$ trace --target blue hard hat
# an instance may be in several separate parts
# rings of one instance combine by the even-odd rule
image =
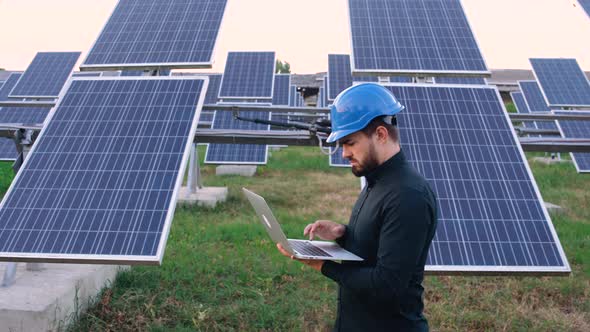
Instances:
[[[331,107],[331,133],[327,140],[328,144],[334,142],[346,136],[361,130],[365,128],[374,118],[381,116],[392,116],[402,111],[404,107],[387,88],[375,83],[364,83],[350,87],[339,94]]]

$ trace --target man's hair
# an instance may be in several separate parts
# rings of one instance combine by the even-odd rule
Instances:
[[[385,121],[386,116],[380,116],[373,119],[365,128],[361,130],[367,137],[371,137],[376,131],[379,126],[383,126],[387,129],[389,137],[396,143],[400,142],[399,141],[399,131],[397,127],[395,119],[393,119],[392,124]]]

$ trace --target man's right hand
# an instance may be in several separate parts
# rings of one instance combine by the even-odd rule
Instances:
[[[328,240],[330,241],[335,240],[343,236],[345,232],[345,226],[341,224],[332,221],[326,220],[318,220],[313,223],[306,226],[304,230],[304,236],[309,236],[309,240],[313,240],[314,236],[318,236],[321,240]]]

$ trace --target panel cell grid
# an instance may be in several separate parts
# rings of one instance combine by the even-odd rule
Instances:
[[[39,52],[35,57],[16,85],[9,94],[9,97],[22,98],[33,98],[38,97],[57,98],[65,83],[70,76],[73,69],[81,53],[79,52]]]
[[[267,145],[250,144],[209,144],[207,148],[205,159],[205,163],[214,164],[266,164],[268,155],[268,149]],[[214,118],[212,129],[239,130],[270,130],[270,125],[259,124],[235,119],[232,112],[224,111],[217,111]],[[240,116],[245,118],[270,120],[270,113],[262,111],[241,111]]]
[[[578,0],[579,3],[584,10],[590,19],[590,0]]]
[[[337,167],[351,167],[351,165],[349,160],[342,157],[342,153],[343,151],[342,147],[339,147],[336,151],[336,152],[330,155],[330,163],[329,161],[330,166]],[[334,147],[331,147],[330,150],[331,154],[334,150]]]
[[[558,123],[560,132],[562,133],[562,137],[566,138],[583,139],[590,139],[590,121],[559,120]],[[581,173],[590,173],[590,153],[570,153],[578,172]],[[580,114],[590,115],[590,112],[576,111],[571,112],[561,111],[553,111],[557,115]]]
[[[228,0],[119,0],[115,9],[89,53],[81,68],[100,68],[117,69],[135,67],[156,67],[165,66],[169,68],[180,68],[211,67],[214,49]]]
[[[290,74],[277,74],[274,79],[274,83],[272,103],[274,105],[289,105],[289,98],[291,82],[291,78]]]
[[[179,189],[196,127],[196,123],[203,100],[201,93],[206,87],[207,78],[129,78],[81,78],[72,80],[11,186],[0,207],[0,259],[14,261],[24,260],[99,263],[120,263],[157,264],[161,263]]]
[[[418,86],[401,86],[391,85],[390,89],[406,108],[398,117],[402,149],[410,162],[429,182],[437,195],[439,207],[437,232],[431,246],[426,267],[428,271],[450,271],[507,273],[511,272],[568,273],[570,269],[535,182],[502,104],[497,89],[484,87]]]
[[[219,98],[221,99],[225,98],[266,99],[272,99],[273,91],[275,64],[275,52],[229,52],[222,81]]]
[[[488,70],[461,4],[460,0],[348,0],[353,56],[353,73],[371,72],[376,73],[398,72],[403,73],[442,73],[447,72],[489,74]]]
[[[521,114],[528,114],[531,112],[530,111],[523,96],[521,92],[511,92],[511,97],[518,113]],[[531,129],[538,129],[535,122],[533,121],[523,121],[522,123],[523,127]]]
[[[0,124],[26,124],[30,125],[35,124],[43,124],[48,114],[49,114],[50,108],[36,107],[2,107],[0,110]]]
[[[534,58],[530,60],[535,76],[543,92],[546,102],[549,107],[590,107],[590,83],[575,59],[544,59]]]

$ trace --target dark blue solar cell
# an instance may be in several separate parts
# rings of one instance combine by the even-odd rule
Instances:
[[[437,195],[439,208],[437,233],[432,243],[427,263],[427,270],[434,271],[454,270],[480,272],[484,271],[507,272],[568,272],[569,267],[564,254],[522,151],[515,136],[496,89],[489,87],[437,87],[390,85],[390,89],[406,108],[398,117],[402,149],[410,162],[430,183]]]
[[[0,124],[43,124],[48,114],[49,114],[50,108],[34,107],[2,107],[0,110]]]
[[[226,8],[227,0],[120,0],[113,13],[86,58],[82,67],[96,68],[107,67],[121,68],[135,66],[165,65],[170,68],[192,66],[211,66],[213,53],[222,19]]]
[[[8,96],[10,92],[18,82],[22,75],[23,74],[17,73],[12,73],[4,84],[0,90],[0,101],[4,101],[8,100]]]
[[[412,77],[404,76],[392,76],[388,78],[391,83],[412,83],[413,81]]]
[[[289,106],[294,107],[300,107],[301,105],[301,94],[297,91],[297,87],[293,85],[290,87],[289,102]]]
[[[15,161],[18,155],[16,148],[15,142],[13,139],[9,138],[0,137],[0,161]]]
[[[590,83],[575,59],[530,59],[534,73],[545,97],[546,103],[551,107],[590,107]]]
[[[16,262],[30,256],[45,261],[92,262],[157,264],[161,262],[170,225],[176,203],[174,197],[179,188],[195,132],[192,124],[201,110],[197,108],[206,81],[194,78],[152,78],[112,79],[98,78],[93,80],[79,79],[73,81],[33,148],[6,195],[0,213],[0,257]]]
[[[328,98],[328,90],[329,92],[328,83],[328,77],[326,76],[325,75],[323,85],[325,93],[324,94],[324,104],[327,108],[331,103]]]
[[[16,97],[20,98],[33,97],[51,97],[56,98],[59,94],[70,75],[81,53],[79,52],[39,52],[35,57],[16,85],[9,94],[9,97]]]
[[[550,112],[550,108],[548,107],[541,90],[539,86],[536,81],[518,81],[519,85],[523,95],[525,99],[529,109],[531,113],[543,112],[547,113]]]
[[[328,54],[328,100],[334,100],[340,92],[351,86],[353,81],[350,64],[350,56],[346,54]]]
[[[486,78],[476,77],[435,77],[435,83],[438,84],[449,84],[472,85],[486,85],[487,83],[485,79]]]
[[[262,99],[272,99],[272,95],[274,80],[275,56],[275,52],[229,52],[222,81],[219,98],[239,98],[251,99],[255,98]]]
[[[207,148],[205,159],[205,163],[218,164],[266,164],[267,161],[268,149],[267,145],[247,144],[209,144]],[[270,130],[269,125],[257,124],[250,122],[238,120],[234,118],[232,112],[224,111],[217,111],[213,123],[212,129],[255,130]],[[270,112],[254,111],[241,111],[239,115],[245,118],[270,120]]]
[[[274,79],[274,83],[272,105],[289,105],[289,98],[291,82],[291,78],[290,74],[276,74]]]
[[[487,68],[463,9],[460,0],[430,0],[426,1],[406,0],[348,0],[353,53],[353,72],[402,72],[411,73],[424,72],[428,73],[439,72],[475,72],[488,73]]]
[[[558,123],[564,138],[590,139],[590,121],[559,120]],[[572,159],[579,173],[590,173],[590,153],[571,153]],[[590,112],[576,111],[572,112],[558,111],[553,112],[558,115],[579,114],[583,114],[590,115]]]

